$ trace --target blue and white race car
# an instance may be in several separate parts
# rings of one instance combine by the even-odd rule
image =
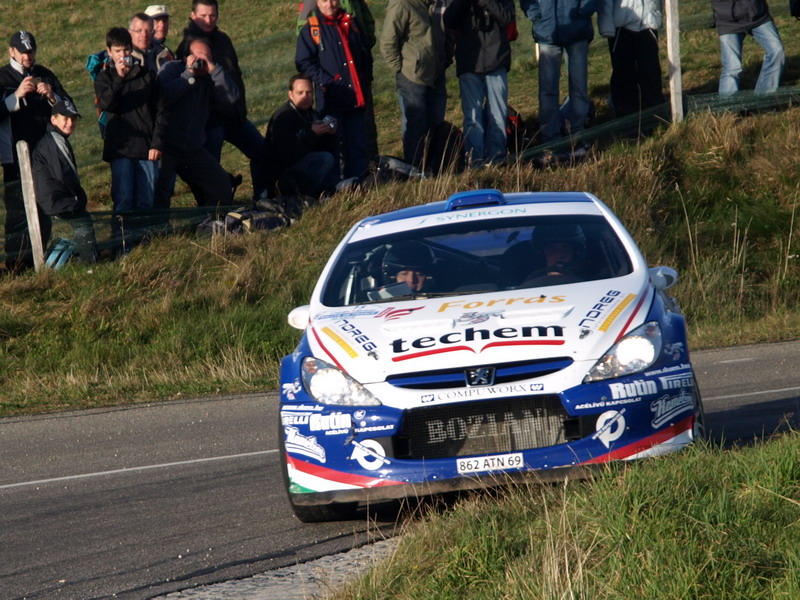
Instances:
[[[346,518],[362,503],[493,485],[505,478],[533,474],[542,479],[561,478],[588,465],[660,455],[680,449],[705,434],[703,408],[688,354],[685,319],[666,290],[678,280],[671,267],[649,268],[633,239],[606,205],[589,193],[502,193],[494,189],[457,193],[447,200],[370,217],[356,224],[339,244],[322,273],[309,303],[290,312],[289,323],[305,332],[295,351],[281,365],[281,457],[289,498],[297,517],[306,522]]]

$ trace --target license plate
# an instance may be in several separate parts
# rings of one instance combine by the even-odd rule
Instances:
[[[457,458],[457,469],[459,474],[511,469],[524,467],[524,461],[521,453],[465,458]]]

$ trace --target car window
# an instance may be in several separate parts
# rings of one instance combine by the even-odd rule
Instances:
[[[322,303],[328,306],[342,306],[395,300],[401,297],[427,297],[545,287],[624,276],[632,271],[632,263],[623,245],[607,221],[602,216],[568,215],[470,221],[419,229],[360,241],[346,246],[333,267],[322,294]]]

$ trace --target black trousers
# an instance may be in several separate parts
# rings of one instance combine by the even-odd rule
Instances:
[[[664,102],[662,91],[662,74],[659,56],[659,44],[656,30],[633,31],[623,28],[618,28],[614,37],[608,40],[612,66],[612,74],[610,84],[612,101],[616,115],[621,117]]]
[[[190,186],[198,206],[205,206],[228,205],[232,202],[232,188],[230,176],[213,156],[204,147],[179,153],[168,151],[162,153],[159,176],[156,186],[154,209],[166,209],[170,208],[175,173]]]
[[[4,202],[6,217],[4,231],[4,242],[5,264],[10,271],[18,272],[24,269],[33,267],[32,251],[28,229],[19,169],[16,163],[3,164]]]

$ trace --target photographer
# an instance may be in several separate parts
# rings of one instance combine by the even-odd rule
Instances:
[[[204,146],[206,125],[212,110],[225,111],[232,110],[239,96],[239,89],[221,66],[215,63],[209,45],[202,38],[188,41],[189,53],[183,61],[172,61],[164,65],[157,77],[162,103],[162,115],[164,124],[160,175],[156,188],[155,207],[165,209],[170,207],[173,180],[176,173],[189,185],[199,206],[228,205],[232,200],[231,177]]]
[[[7,269],[14,271],[33,266],[16,152],[16,143],[22,139],[32,147],[45,133],[50,122],[51,108],[60,99],[70,99],[57,78],[51,71],[36,63],[37,43],[31,32],[20,30],[11,35],[9,46],[10,63],[0,69],[0,161],[2,162],[5,187],[4,200],[6,212],[5,233],[5,258]]]
[[[313,99],[313,84],[309,75],[295,74],[290,78],[287,102],[274,113],[269,122],[264,145],[269,195],[273,196],[276,190],[282,194],[305,194],[316,198],[324,191],[333,189],[339,179],[339,169],[336,158],[336,139],[337,121],[331,117],[322,118],[312,107]]]
[[[111,67],[100,71],[95,81],[95,90],[98,108],[107,112],[108,116],[104,141],[103,160],[111,164],[111,195],[115,211],[150,211],[153,207],[156,181],[158,177],[158,162],[161,157],[161,126],[158,122],[158,89],[154,73],[142,65],[132,55],[132,42],[130,33],[124,28],[116,27],[109,30],[106,36],[107,51],[112,63]],[[115,219],[113,223],[115,236],[124,232],[120,221]]]

